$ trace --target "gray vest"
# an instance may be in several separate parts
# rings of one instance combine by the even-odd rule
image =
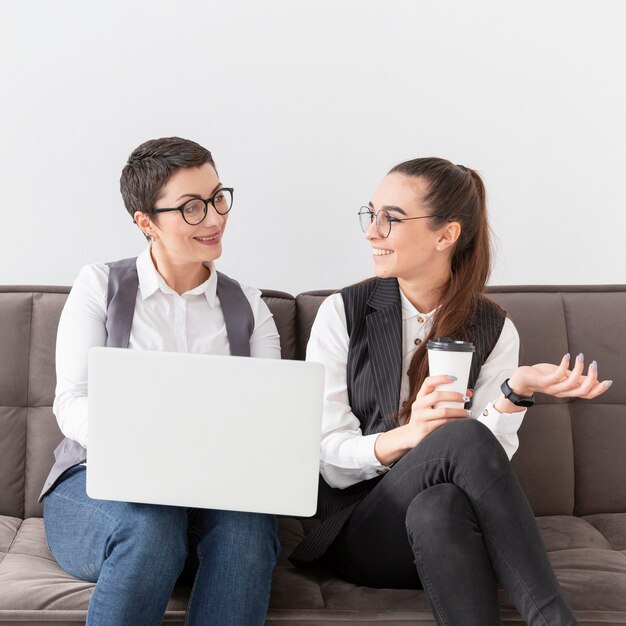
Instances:
[[[106,347],[128,348],[137,293],[139,284],[135,257],[107,264],[110,268],[108,282],[106,330],[107,334]],[[254,329],[254,316],[248,300],[238,282],[218,271],[217,294],[223,311],[231,354],[235,356],[250,356],[250,338]],[[64,472],[74,466],[87,461],[87,450],[77,442],[66,437],[54,451],[55,463],[45,482],[39,501],[51,490]]]

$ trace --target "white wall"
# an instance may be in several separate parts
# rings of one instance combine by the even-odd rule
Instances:
[[[195,139],[213,151],[222,180],[237,189],[220,268],[248,284],[290,291],[338,287],[371,274],[370,257],[355,216],[387,169],[399,161],[418,156],[441,156],[480,170],[485,178],[498,253],[492,283],[626,283],[623,240],[626,223],[626,39],[623,34],[626,3],[619,0],[446,1],[361,0],[176,2],[160,0],[3,2],[0,18],[0,188],[2,195],[0,230],[0,284],[70,284],[82,264],[137,255],[145,244],[124,209],[118,190],[119,174],[129,153],[145,139],[174,134]]]

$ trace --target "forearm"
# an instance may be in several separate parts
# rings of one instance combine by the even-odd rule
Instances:
[[[409,429],[408,425],[403,425],[380,434],[376,440],[374,449],[376,457],[382,465],[388,466],[402,458],[406,453],[414,447],[409,436]]]

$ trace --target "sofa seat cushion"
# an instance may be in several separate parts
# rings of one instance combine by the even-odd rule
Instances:
[[[30,613],[33,621],[66,621],[73,624],[76,619],[84,621],[87,609],[94,585],[77,579],[63,571],[49,552],[45,538],[43,518],[30,518],[23,521],[17,518],[0,516],[0,623],[13,620],[22,622]],[[173,616],[178,613],[183,618],[189,589],[179,588],[173,596],[168,606],[168,610]]]
[[[283,549],[275,570],[268,623],[284,626],[307,623],[341,624],[380,623],[434,625],[425,595],[422,591],[361,588],[339,579],[323,567],[297,571],[286,558],[295,545],[318,525],[317,520],[281,518],[279,524]],[[626,514],[608,514],[578,518],[570,516],[550,516],[536,518],[560,584],[565,590],[582,624],[607,623],[626,624]],[[0,516],[0,623],[29,621],[77,624],[84,620],[94,585],[73,578],[59,567],[47,548],[42,518],[31,518],[24,521],[17,518]],[[189,589],[178,586],[168,606],[165,622],[182,624]],[[514,609],[502,590],[503,622],[521,624]]]
[[[566,515],[538,517],[537,522],[557,577],[582,623],[605,623],[626,624],[626,514],[607,514],[579,518]],[[271,607],[275,610],[308,606],[313,607],[310,600],[305,604],[304,598],[299,599],[293,585],[286,582],[288,576],[295,576],[302,580],[317,581],[321,598],[315,600],[327,610],[360,612],[372,616],[370,611],[393,612],[398,620],[402,614],[420,624],[430,614],[424,593],[420,591],[364,588],[342,581],[322,568],[299,571],[290,566],[286,556],[300,540],[317,526],[317,520],[281,520],[281,534],[284,550],[275,573]],[[517,613],[502,589],[500,595],[504,622],[515,621]]]

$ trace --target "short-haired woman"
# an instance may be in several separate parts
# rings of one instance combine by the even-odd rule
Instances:
[[[235,324],[239,313],[254,319],[253,331],[246,338],[241,356],[280,358],[279,338],[274,321],[258,290],[242,286],[215,270],[214,261],[221,255],[223,236],[232,203],[233,190],[222,185],[210,152],[195,142],[174,137],[147,141],[131,154],[121,176],[121,192],[128,212],[151,243],[137,259],[85,266],[75,281],[60,318],[57,342],[57,385],[53,411],[66,438],[55,452],[57,460],[44,489],[44,522],[49,547],[59,564],[73,576],[96,583],[86,619],[89,626],[160,626],[172,589],[186,563],[194,578],[185,623],[192,625],[262,625],[266,617],[272,573],[279,549],[275,516],[269,515],[96,500],[87,497],[85,489],[85,464],[88,445],[87,418],[87,357],[90,347],[112,345],[134,349],[231,355],[230,336],[246,331]],[[127,302],[130,289],[131,317],[117,314],[114,304],[123,290]],[[137,393],[150,394],[150,382],[136,372]],[[110,341],[125,336],[124,346]],[[133,321],[124,329],[125,319]]]

